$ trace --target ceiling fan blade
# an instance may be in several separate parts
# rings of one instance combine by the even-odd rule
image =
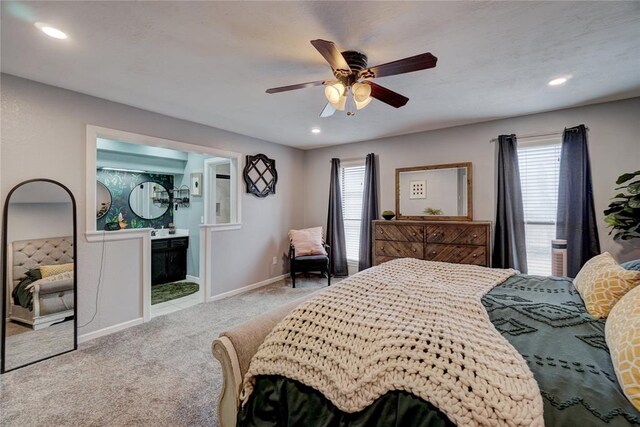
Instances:
[[[376,78],[407,73],[431,68],[435,67],[438,59],[430,53],[425,53],[418,55],[364,69],[360,73],[360,77],[371,78]]]
[[[312,40],[311,43],[319,52],[325,59],[329,63],[333,70],[343,70],[347,74],[352,74],[352,71],[349,66],[345,59],[333,42],[319,39],[315,40]]]
[[[299,89],[311,87],[324,85],[326,81],[322,80],[320,81],[310,82],[292,85],[273,88],[267,89],[266,92],[270,94]]]
[[[323,109],[320,115],[321,118],[324,118],[332,116],[336,111],[336,109],[329,103],[327,103]]]
[[[408,101],[410,99],[402,95],[370,81],[361,82],[370,85],[372,90],[371,95],[372,97],[390,105],[396,108],[403,107]]]

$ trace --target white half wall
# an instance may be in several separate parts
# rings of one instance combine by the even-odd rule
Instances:
[[[212,250],[213,264],[211,297],[279,276],[286,270],[287,234],[289,229],[303,227],[303,205],[299,199],[303,191],[303,151],[267,142],[195,123],[177,119],[9,75],[1,74],[2,96],[0,126],[2,130],[0,150],[0,192],[2,204],[12,187],[27,179],[43,177],[56,180],[70,188],[76,198],[78,210],[78,324],[83,325],[91,319],[95,310],[95,300],[103,250],[102,242],[88,243],[85,237],[86,185],[96,185],[85,182],[86,128],[88,124],[247,154],[262,153],[277,160],[279,180],[276,194],[262,199],[243,193],[241,229],[213,233]],[[105,242],[103,269],[96,319],[78,331],[82,335],[142,318],[142,239]],[[271,265],[274,255],[279,261],[277,265]]]
[[[370,141],[305,151],[305,226],[326,225],[330,167],[330,159],[334,157],[345,159],[364,158],[367,153],[375,153],[378,157],[380,194],[379,203],[380,212],[387,209],[395,211],[395,168],[462,162],[473,162],[473,203],[474,219],[495,221],[495,190],[496,146],[488,141],[500,134],[535,134],[560,131],[566,127],[584,124],[589,128],[589,142],[596,213],[602,251],[610,251],[619,262],[640,258],[640,241],[614,242],[608,233],[602,212],[608,206],[610,198],[615,195],[615,181],[620,174],[640,170],[640,97],[626,100],[481,123]],[[389,115],[402,114],[402,109],[393,112],[390,108]]]

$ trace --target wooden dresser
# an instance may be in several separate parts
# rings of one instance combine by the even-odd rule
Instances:
[[[393,259],[408,257],[434,261],[490,266],[490,250],[491,222],[485,221],[456,221],[374,220],[373,225],[373,264],[377,265]]]

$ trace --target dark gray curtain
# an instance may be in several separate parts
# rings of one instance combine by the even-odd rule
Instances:
[[[567,240],[567,273],[569,277],[575,277],[584,263],[594,256],[600,253],[600,247],[596,221],[586,130],[584,124],[576,127],[565,129],[563,134],[559,178],[556,237]]]
[[[363,199],[360,234],[359,261],[359,272],[372,266],[372,221],[378,218],[378,199],[377,195],[378,189],[375,155],[372,153],[366,156]]]
[[[339,174],[340,164],[340,160],[336,158],[331,160],[331,170],[329,200],[326,234],[326,242],[331,248],[331,274],[338,276],[348,276],[345,237]]]
[[[498,146],[497,179],[497,206],[494,243],[492,261],[492,266],[496,268],[514,268],[526,274],[527,270],[524,215],[517,149],[516,135],[500,135],[497,142]]]

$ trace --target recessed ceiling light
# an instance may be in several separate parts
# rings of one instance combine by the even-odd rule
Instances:
[[[33,25],[40,30],[48,36],[57,39],[67,39],[67,35],[62,31],[45,23],[41,22],[37,22]]]
[[[556,86],[561,85],[565,83],[569,80],[570,77],[568,76],[563,76],[565,77],[560,77],[550,80],[548,83],[549,86]]]
[[[312,127],[311,132],[315,134],[319,134],[321,131],[321,129],[316,127],[314,128],[313,129]]]

